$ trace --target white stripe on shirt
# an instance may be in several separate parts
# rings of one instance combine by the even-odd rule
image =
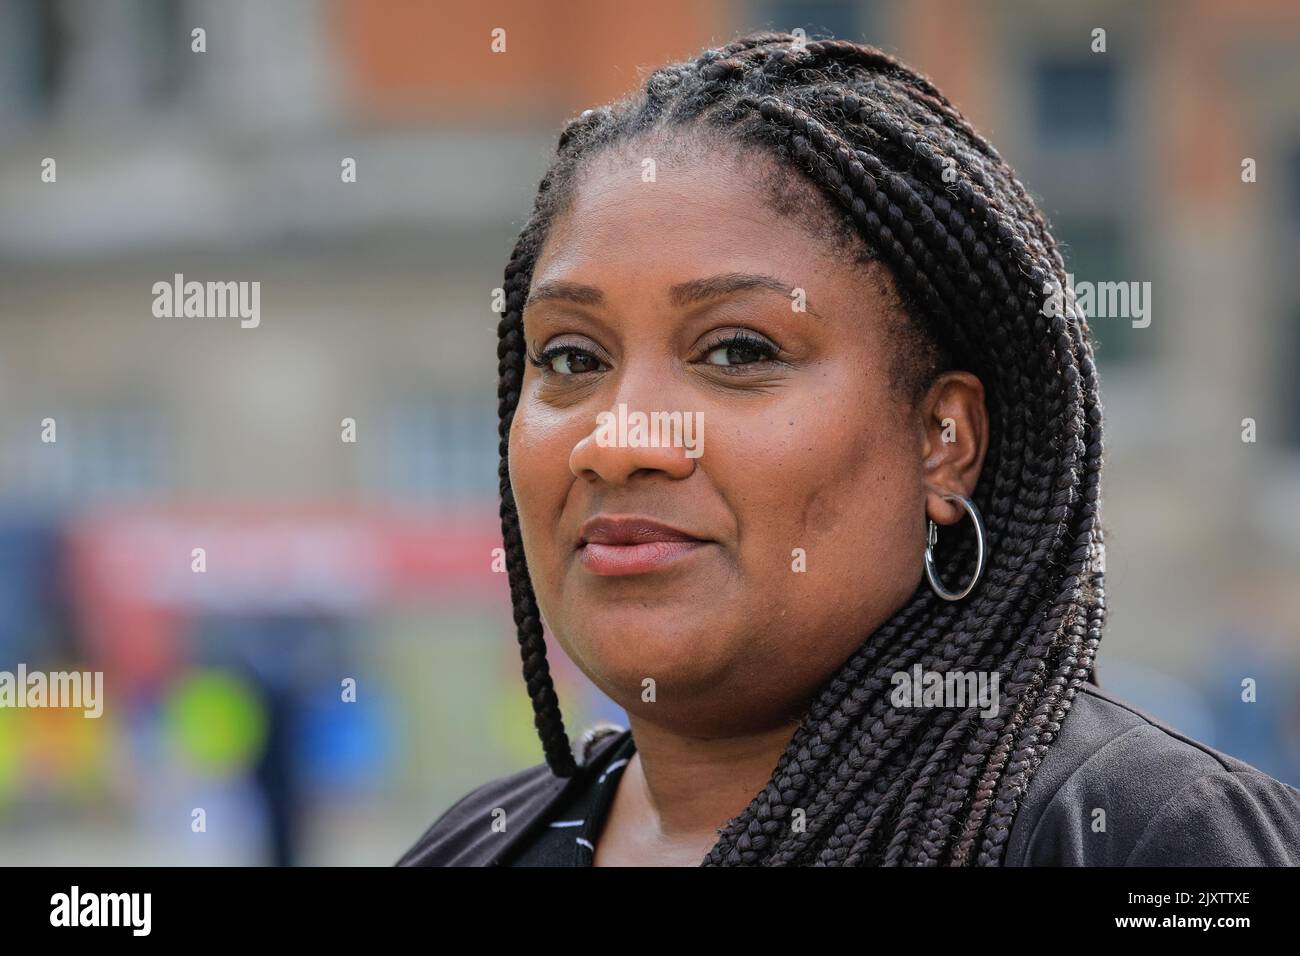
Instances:
[[[613,771],[621,768],[629,762],[629,758],[623,758],[610,764],[605,771],[598,779],[597,782],[599,784],[604,782],[606,776]]]

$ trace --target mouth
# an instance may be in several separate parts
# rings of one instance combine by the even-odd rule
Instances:
[[[602,576],[631,575],[645,573],[663,568],[706,547],[710,542],[693,540],[689,541],[662,541],[625,545],[611,545],[589,542],[579,548],[579,559],[584,568],[594,574]]]
[[[600,576],[628,575],[645,573],[664,568],[702,550],[713,542],[685,531],[645,517],[606,517],[594,518],[583,525],[577,546],[579,561],[586,570]]]

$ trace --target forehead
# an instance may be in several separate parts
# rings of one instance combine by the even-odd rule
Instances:
[[[608,151],[594,157],[579,174],[566,207],[555,220],[534,270],[533,283],[558,280],[662,283],[709,274],[755,272],[783,277],[793,286],[856,286],[864,281],[863,269],[852,268],[827,227],[820,236],[814,235],[807,221],[827,218],[816,209],[805,215],[790,215],[775,208],[770,158],[757,154],[666,150],[661,154],[648,145],[642,149]],[[811,185],[779,199],[788,210],[817,201]]]

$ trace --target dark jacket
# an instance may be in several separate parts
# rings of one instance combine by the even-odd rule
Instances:
[[[1162,866],[1300,865],[1300,791],[1239,760],[1197,742],[1090,684],[1080,688],[1060,732],[1034,777],[1010,833],[1003,865]],[[478,787],[449,808],[398,862],[398,866],[493,866],[548,825],[552,812],[578,788],[588,786],[604,760],[631,732],[610,732],[581,748],[579,774],[567,779],[554,777],[544,762]],[[494,810],[505,809],[508,824],[504,832],[493,831]],[[1104,830],[1096,829],[1097,810],[1104,811]]]

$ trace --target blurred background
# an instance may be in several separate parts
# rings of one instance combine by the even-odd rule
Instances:
[[[929,74],[1009,161],[1048,214],[1077,280],[1151,282],[1151,325],[1096,319],[1109,457],[1103,486],[1110,622],[1097,667],[1101,684],[1191,735],[1300,786],[1300,450],[1300,6],[1286,0],[1082,3],[846,0],[373,2],[369,0],[0,0],[0,670],[102,669],[108,706],[98,721],[61,709],[0,709],[0,862],[47,864],[391,864],[451,802],[482,782],[542,760],[521,678],[506,581],[490,567],[498,544],[494,290],[565,119],[635,87],[647,70],[762,27],[870,41]],[[262,321],[154,318],[152,284],[179,273],[191,280],[260,280]],[[597,720],[626,720],[552,645],[557,684],[571,734]],[[206,547],[207,572],[191,573],[191,548]],[[1242,679],[1258,682],[1257,703],[1241,703]],[[356,419],[356,443],[340,441],[342,419]],[[356,679],[356,702],[342,700],[341,678]],[[341,182],[343,159],[356,160],[356,183]],[[206,53],[192,52],[193,28],[206,30]],[[192,809],[204,808],[207,832],[192,832]],[[489,48],[495,27],[506,29],[505,53]],[[55,419],[57,442],[41,441],[43,419]],[[41,181],[44,159],[56,160],[56,183]],[[1091,51],[1096,27],[1106,29],[1106,53]],[[1256,182],[1242,182],[1244,159],[1255,160]]]

